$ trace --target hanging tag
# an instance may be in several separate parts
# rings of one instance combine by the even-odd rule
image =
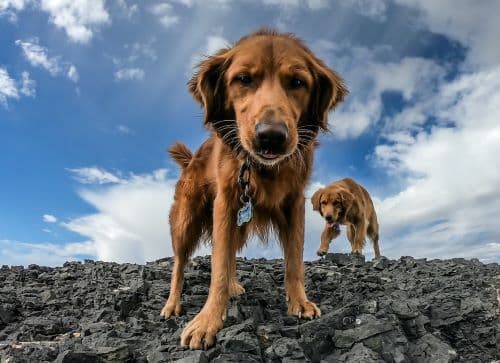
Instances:
[[[238,210],[237,217],[237,226],[240,227],[251,220],[253,215],[253,208],[251,200],[248,200],[248,201],[244,203],[242,208]]]

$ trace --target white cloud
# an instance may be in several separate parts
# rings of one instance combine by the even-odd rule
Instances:
[[[64,29],[71,40],[76,42],[83,43],[89,42],[98,27],[109,22],[110,18],[108,13],[104,5],[104,0],[41,0],[40,5],[41,9],[49,13],[51,22],[55,24],[58,28]]]
[[[142,175],[132,175],[123,183],[104,186],[91,190],[84,190],[80,192],[80,196],[98,210],[95,214],[79,217],[63,225],[73,231],[89,238],[95,246],[97,259],[122,262],[126,261],[141,262],[155,259],[172,254],[168,221],[168,212],[173,199],[175,184],[176,180],[168,178],[165,170],[157,170],[150,174]]]
[[[125,1],[127,0],[117,0],[116,2],[118,6],[125,14],[127,18],[132,18],[137,14],[139,10],[139,6],[135,3],[130,5]]]
[[[31,1],[32,0],[0,0],[0,17],[5,16],[11,21],[16,21],[17,19],[16,13],[24,9]]]
[[[500,124],[497,119],[500,106],[500,66],[496,68],[462,76],[456,80],[442,86],[438,93],[425,100],[425,107],[414,106],[409,112],[418,123],[411,124],[395,121],[404,126],[388,134],[391,143],[376,147],[375,155],[380,164],[400,177],[404,186],[400,192],[377,202],[381,223],[386,237],[393,241],[391,248],[396,249],[396,240],[405,241],[405,248],[421,256],[449,257],[458,254],[468,257],[486,258],[488,253],[496,252],[496,259],[500,258],[498,248],[500,229],[497,218],[500,201],[500,170],[497,166],[500,153]],[[419,127],[419,122],[430,117],[437,118],[436,124],[430,129]]]
[[[74,65],[70,65],[67,72],[67,78],[76,83],[79,79],[79,74],[75,66]]]
[[[122,68],[115,72],[115,80],[119,81],[134,80],[143,80],[145,75],[145,73],[143,69],[139,68]]]
[[[19,95],[16,84],[15,80],[10,77],[6,69],[0,67],[0,104],[7,106],[7,99],[10,98],[18,99]]]
[[[153,45],[157,40],[154,38],[144,43],[136,42],[132,44],[126,44],[123,48],[130,50],[131,54],[128,56],[127,61],[132,62],[137,60],[142,57],[148,59],[155,62],[158,58],[155,48]]]
[[[83,184],[98,184],[121,183],[125,183],[125,180],[103,169],[96,167],[86,167],[82,168],[67,169],[72,173],[74,178],[78,181]]]
[[[418,19],[423,26],[433,32],[442,34],[458,41],[468,48],[467,56],[470,64],[474,66],[490,66],[498,64],[500,60],[500,47],[494,46],[498,41],[498,34],[500,34],[500,22],[493,19],[492,14],[500,14],[500,2],[493,0],[487,0],[476,2],[471,2],[467,0],[443,0],[439,1],[427,0],[396,0],[396,3],[412,8],[416,9],[419,13]]]
[[[56,223],[58,219],[54,216],[49,214],[44,214],[43,217],[43,221],[47,223]]]
[[[357,137],[381,120],[382,112],[384,107],[382,97],[384,92],[393,91],[401,94],[405,102],[416,103],[435,91],[445,74],[445,70],[432,61],[421,58],[404,58],[398,62],[379,63],[373,60],[367,61],[362,59],[367,56],[373,57],[368,50],[359,49],[355,51],[350,59],[351,66],[344,76],[347,80],[351,94],[343,105],[338,110],[331,114],[330,122],[335,136],[341,139]],[[363,72],[359,71],[362,63]]]
[[[27,96],[34,97],[36,94],[36,83],[34,80],[30,79],[30,75],[28,71],[23,71],[21,75],[20,87],[19,92],[24,95]]]
[[[59,56],[49,56],[49,52],[47,48],[39,44],[38,37],[26,40],[16,40],[16,44],[22,49],[24,57],[32,66],[42,68],[48,71],[52,76],[56,76],[65,71],[67,78],[74,82],[77,82],[79,77],[78,72],[75,66],[66,62],[62,62]]]
[[[128,126],[124,125],[117,125],[116,130],[118,133],[131,135],[132,134],[134,133]]]
[[[346,1],[344,0],[339,2],[340,5],[348,6],[361,15],[363,15],[378,21],[384,21],[386,18],[387,2],[384,0],[350,0]]]
[[[34,97],[36,93],[35,88],[36,84],[35,81],[31,80],[28,72],[23,71],[21,75],[21,80],[17,81],[11,77],[5,68],[0,67],[0,105],[7,107],[8,103],[7,102],[9,98],[14,99],[20,99],[20,94],[26,96]]]
[[[205,38],[205,43],[202,48],[200,48],[198,52],[192,56],[190,62],[189,67],[186,71],[187,76],[188,75],[192,74],[193,68],[197,66],[205,57],[215,54],[219,50],[228,47],[231,43],[226,39],[219,35],[210,35]]]
[[[58,57],[49,57],[47,48],[39,45],[38,37],[24,41],[18,40],[17,39],[15,43],[22,49],[24,57],[29,61],[32,66],[42,68],[48,71],[53,76],[57,75],[61,70]]]
[[[65,261],[76,260],[80,260],[83,258],[90,258],[96,255],[96,251],[93,242],[88,241],[73,243],[69,243],[62,245],[51,243],[30,243],[8,240],[0,240],[0,260],[2,264],[13,265],[21,265],[26,266],[30,264],[37,264],[43,266],[61,266]]]
[[[160,22],[163,26],[167,28],[172,26],[178,23],[180,18],[175,13],[173,6],[169,3],[165,2],[161,2],[154,5],[149,10],[156,16],[157,16]]]
[[[172,255],[172,248],[168,220],[168,216],[173,200],[177,179],[169,177],[166,170],[160,169],[144,175],[136,175],[132,174],[118,183],[102,185],[97,177],[93,189],[83,189],[78,193],[82,198],[96,209],[96,213],[79,217],[62,224],[66,228],[83,236],[88,239],[95,250],[95,258],[101,260],[123,262],[127,261],[141,263]],[[309,200],[306,200],[306,242],[305,255],[307,259],[314,259],[323,225],[321,217],[311,210]],[[252,258],[264,257],[269,258],[277,258],[282,257],[281,248],[273,237],[266,246],[253,237],[249,242],[241,255]],[[211,253],[211,247],[201,244],[195,255],[205,255]],[[348,251],[349,247],[348,243],[337,242],[335,250]],[[306,194],[310,196],[319,184],[313,184]]]

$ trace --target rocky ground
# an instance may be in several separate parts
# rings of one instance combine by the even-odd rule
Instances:
[[[491,362],[500,361],[500,268],[498,264],[485,265],[476,260],[416,260],[408,256],[396,261],[383,258],[369,262],[341,254],[328,254],[327,258],[306,264],[306,284],[310,299],[319,305],[323,314],[319,320],[307,321],[287,316],[283,287],[283,260],[238,260],[238,276],[247,293],[231,302],[225,327],[217,336],[217,346],[207,351],[190,351],[179,347],[179,335],[187,321],[200,310],[208,292],[210,261],[208,257],[194,259],[186,275],[182,302],[187,315],[173,319],[161,320],[159,314],[169,290],[171,259],[164,259],[143,265],[95,262],[67,263],[62,267],[52,268],[31,265],[27,268],[3,266],[0,270],[0,362],[220,362],[450,362]]]

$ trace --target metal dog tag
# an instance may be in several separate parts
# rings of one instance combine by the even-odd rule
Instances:
[[[242,208],[238,210],[237,217],[237,226],[240,227],[251,220],[253,215],[253,208],[251,200],[250,200],[246,202],[245,202]]]

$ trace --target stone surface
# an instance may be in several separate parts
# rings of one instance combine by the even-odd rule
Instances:
[[[496,264],[485,265],[476,260],[455,259],[446,261],[418,259],[406,256],[396,261],[383,257],[366,263],[363,257],[344,254],[327,254],[324,259],[306,263],[306,286],[309,296],[322,310],[321,318],[310,321],[288,316],[285,298],[283,260],[238,260],[237,275],[246,293],[231,301],[224,327],[217,335],[217,345],[206,351],[190,351],[178,345],[183,327],[202,307],[206,299],[210,277],[210,258],[194,258],[187,269],[182,300],[185,315],[166,320],[160,318],[159,313],[168,294],[172,259],[166,258],[144,265],[107,263],[90,261],[65,263],[62,267],[52,268],[35,265],[0,268],[0,362],[309,362],[491,362],[500,360],[500,302],[496,299],[500,291],[500,267]]]

